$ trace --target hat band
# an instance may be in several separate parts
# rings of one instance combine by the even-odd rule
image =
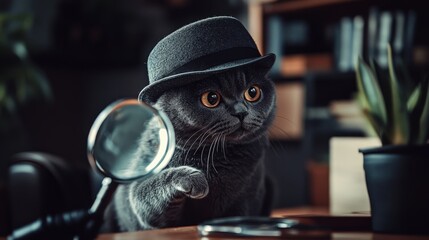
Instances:
[[[257,49],[249,47],[238,47],[234,48],[227,49],[200,57],[195,59],[168,73],[161,77],[160,78],[167,76],[174,75],[187,72],[200,71],[223,64],[237,60],[249,58],[262,57]]]

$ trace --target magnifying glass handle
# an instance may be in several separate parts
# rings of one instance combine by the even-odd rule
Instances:
[[[103,222],[104,212],[110,202],[117,187],[119,183],[113,182],[111,178],[105,177],[102,182],[102,186],[99,191],[95,200],[89,211],[90,217],[86,224],[82,230],[78,235],[76,239],[81,240],[90,240],[95,239]]]
[[[118,185],[118,183],[114,182],[111,178],[107,177],[105,177],[102,182],[102,185],[89,211],[91,214],[96,215],[103,215],[106,208],[110,202],[116,189]]]
[[[68,212],[60,214],[46,216],[20,228],[14,230],[7,238],[9,240],[22,240],[45,239],[75,239],[84,240],[95,239],[101,226],[103,218],[104,211],[109,203],[118,185],[109,178],[104,178],[102,186],[90,210],[80,210]]]
[[[87,210],[78,210],[76,211],[68,212],[60,214],[46,216],[20,228],[14,230],[11,235],[6,238],[9,240],[22,240],[45,239],[73,239],[74,235],[80,230],[87,221],[90,216]]]

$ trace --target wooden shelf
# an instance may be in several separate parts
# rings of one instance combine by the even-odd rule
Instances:
[[[321,13],[325,22],[332,21],[332,16],[338,17],[342,15],[350,15],[350,12],[358,11],[360,9],[366,9],[367,0],[291,0],[289,1],[250,1],[248,5],[248,16],[249,24],[248,22],[249,31],[256,43],[261,53],[265,53],[266,47],[265,41],[267,41],[265,34],[266,34],[267,22],[268,17],[275,15],[281,15],[285,17],[293,17],[302,12],[308,10],[318,10],[313,12],[320,17]],[[334,14],[331,13],[332,9],[336,9]],[[313,13],[308,16],[315,16]],[[339,16],[338,12],[342,12]]]
[[[314,8],[328,6],[337,5],[350,2],[355,2],[359,0],[295,0],[293,1],[277,1],[270,3],[266,4],[263,9],[264,13],[267,14],[285,13],[287,12],[296,11]]]
[[[327,53],[322,53],[320,54],[298,54],[281,56],[280,70],[282,76],[289,77],[303,77],[307,73],[311,71],[333,71],[333,58],[331,54]]]

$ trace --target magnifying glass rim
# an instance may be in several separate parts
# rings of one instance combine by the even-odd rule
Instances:
[[[174,152],[175,146],[175,135],[173,126],[166,114],[158,110],[146,103],[137,99],[121,99],[123,100],[118,100],[110,104],[98,115],[93,124],[88,135],[87,152],[89,162],[92,168],[100,171],[103,175],[112,179],[117,182],[130,182],[142,178],[146,178],[158,173],[167,166]],[[94,145],[98,135],[98,131],[104,122],[107,117],[111,114],[117,109],[125,105],[142,105],[151,111],[152,111],[155,116],[159,116],[162,123],[167,131],[167,142],[166,151],[164,155],[158,163],[156,164],[143,175],[125,179],[121,179],[115,176],[105,169],[95,158],[93,150],[94,149]]]

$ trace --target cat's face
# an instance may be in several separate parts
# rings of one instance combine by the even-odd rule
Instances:
[[[274,117],[275,105],[275,93],[273,83],[264,76],[263,72],[251,69],[240,70],[235,70],[213,76],[195,83],[165,92],[156,103],[156,107],[165,112],[171,120],[175,129],[178,142],[192,138],[200,138],[199,142],[210,142],[217,138],[223,138],[228,141],[237,143],[242,142],[248,142],[258,138],[265,134]]]

